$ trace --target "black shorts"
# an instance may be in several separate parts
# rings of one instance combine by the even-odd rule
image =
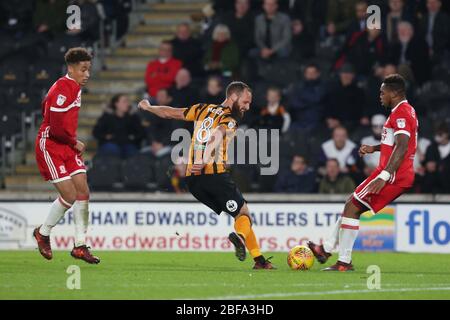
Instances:
[[[229,173],[223,173],[219,174],[215,174],[192,176],[185,177],[189,190],[194,197],[218,214],[224,211],[234,217],[238,215],[242,207],[246,201],[240,191],[232,180]]]

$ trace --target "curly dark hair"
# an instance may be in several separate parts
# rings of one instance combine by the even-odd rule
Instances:
[[[92,56],[88,51],[87,49],[80,47],[76,47],[74,48],[70,48],[66,53],[64,57],[65,59],[66,64],[70,65],[71,64],[76,64],[80,62],[86,61],[90,61],[92,60]]]

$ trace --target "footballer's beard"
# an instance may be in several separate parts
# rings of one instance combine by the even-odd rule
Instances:
[[[232,112],[231,112],[234,117],[240,120],[243,118],[244,114],[244,112],[240,111],[240,108],[238,102],[234,102],[232,106]]]

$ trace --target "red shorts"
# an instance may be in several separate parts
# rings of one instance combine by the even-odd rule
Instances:
[[[82,158],[77,151],[70,147],[53,141],[47,138],[37,138],[35,148],[37,164],[40,172],[44,179],[53,183],[57,183],[66,180],[71,179],[71,176],[81,173],[86,173],[86,168]]]
[[[409,188],[402,187],[395,184],[388,182],[386,184],[380,191],[378,194],[368,193],[366,191],[366,187],[377,177],[380,172],[379,170],[375,170],[371,175],[358,186],[353,194],[354,199],[355,199],[369,209],[375,214],[382,209],[392,202],[401,195],[406,192]]]

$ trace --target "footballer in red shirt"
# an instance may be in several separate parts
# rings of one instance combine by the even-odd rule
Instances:
[[[308,245],[320,263],[325,263],[331,255],[331,252],[338,243],[339,255],[337,263],[322,270],[327,271],[349,271],[353,270],[351,254],[359,229],[359,218],[362,213],[369,210],[375,214],[408,190],[413,185],[415,176],[413,164],[417,146],[418,122],[416,112],[406,99],[406,86],[405,81],[398,73],[386,77],[380,88],[380,102],[392,112],[384,125],[380,144],[375,146],[362,145],[359,150],[360,156],[380,151],[380,159],[378,167],[368,178],[359,185],[346,203],[343,214],[337,221],[331,236],[321,246],[309,241]]]
[[[49,237],[52,229],[64,215],[68,209],[72,208],[75,222],[75,243],[71,254],[74,258],[81,259],[89,263],[97,264],[101,261],[92,255],[86,245],[86,236],[89,218],[89,191],[87,180],[86,170],[82,156],[86,146],[77,139],[78,115],[81,105],[81,87],[85,85],[89,79],[92,57],[85,48],[70,48],[65,55],[68,73],[56,81],[49,90],[42,103],[43,120],[37,135],[35,146],[37,164],[43,178],[54,185],[59,194],[58,198],[52,203],[49,214],[43,224],[34,230],[33,235],[37,242],[41,255],[49,261],[53,256]]]

